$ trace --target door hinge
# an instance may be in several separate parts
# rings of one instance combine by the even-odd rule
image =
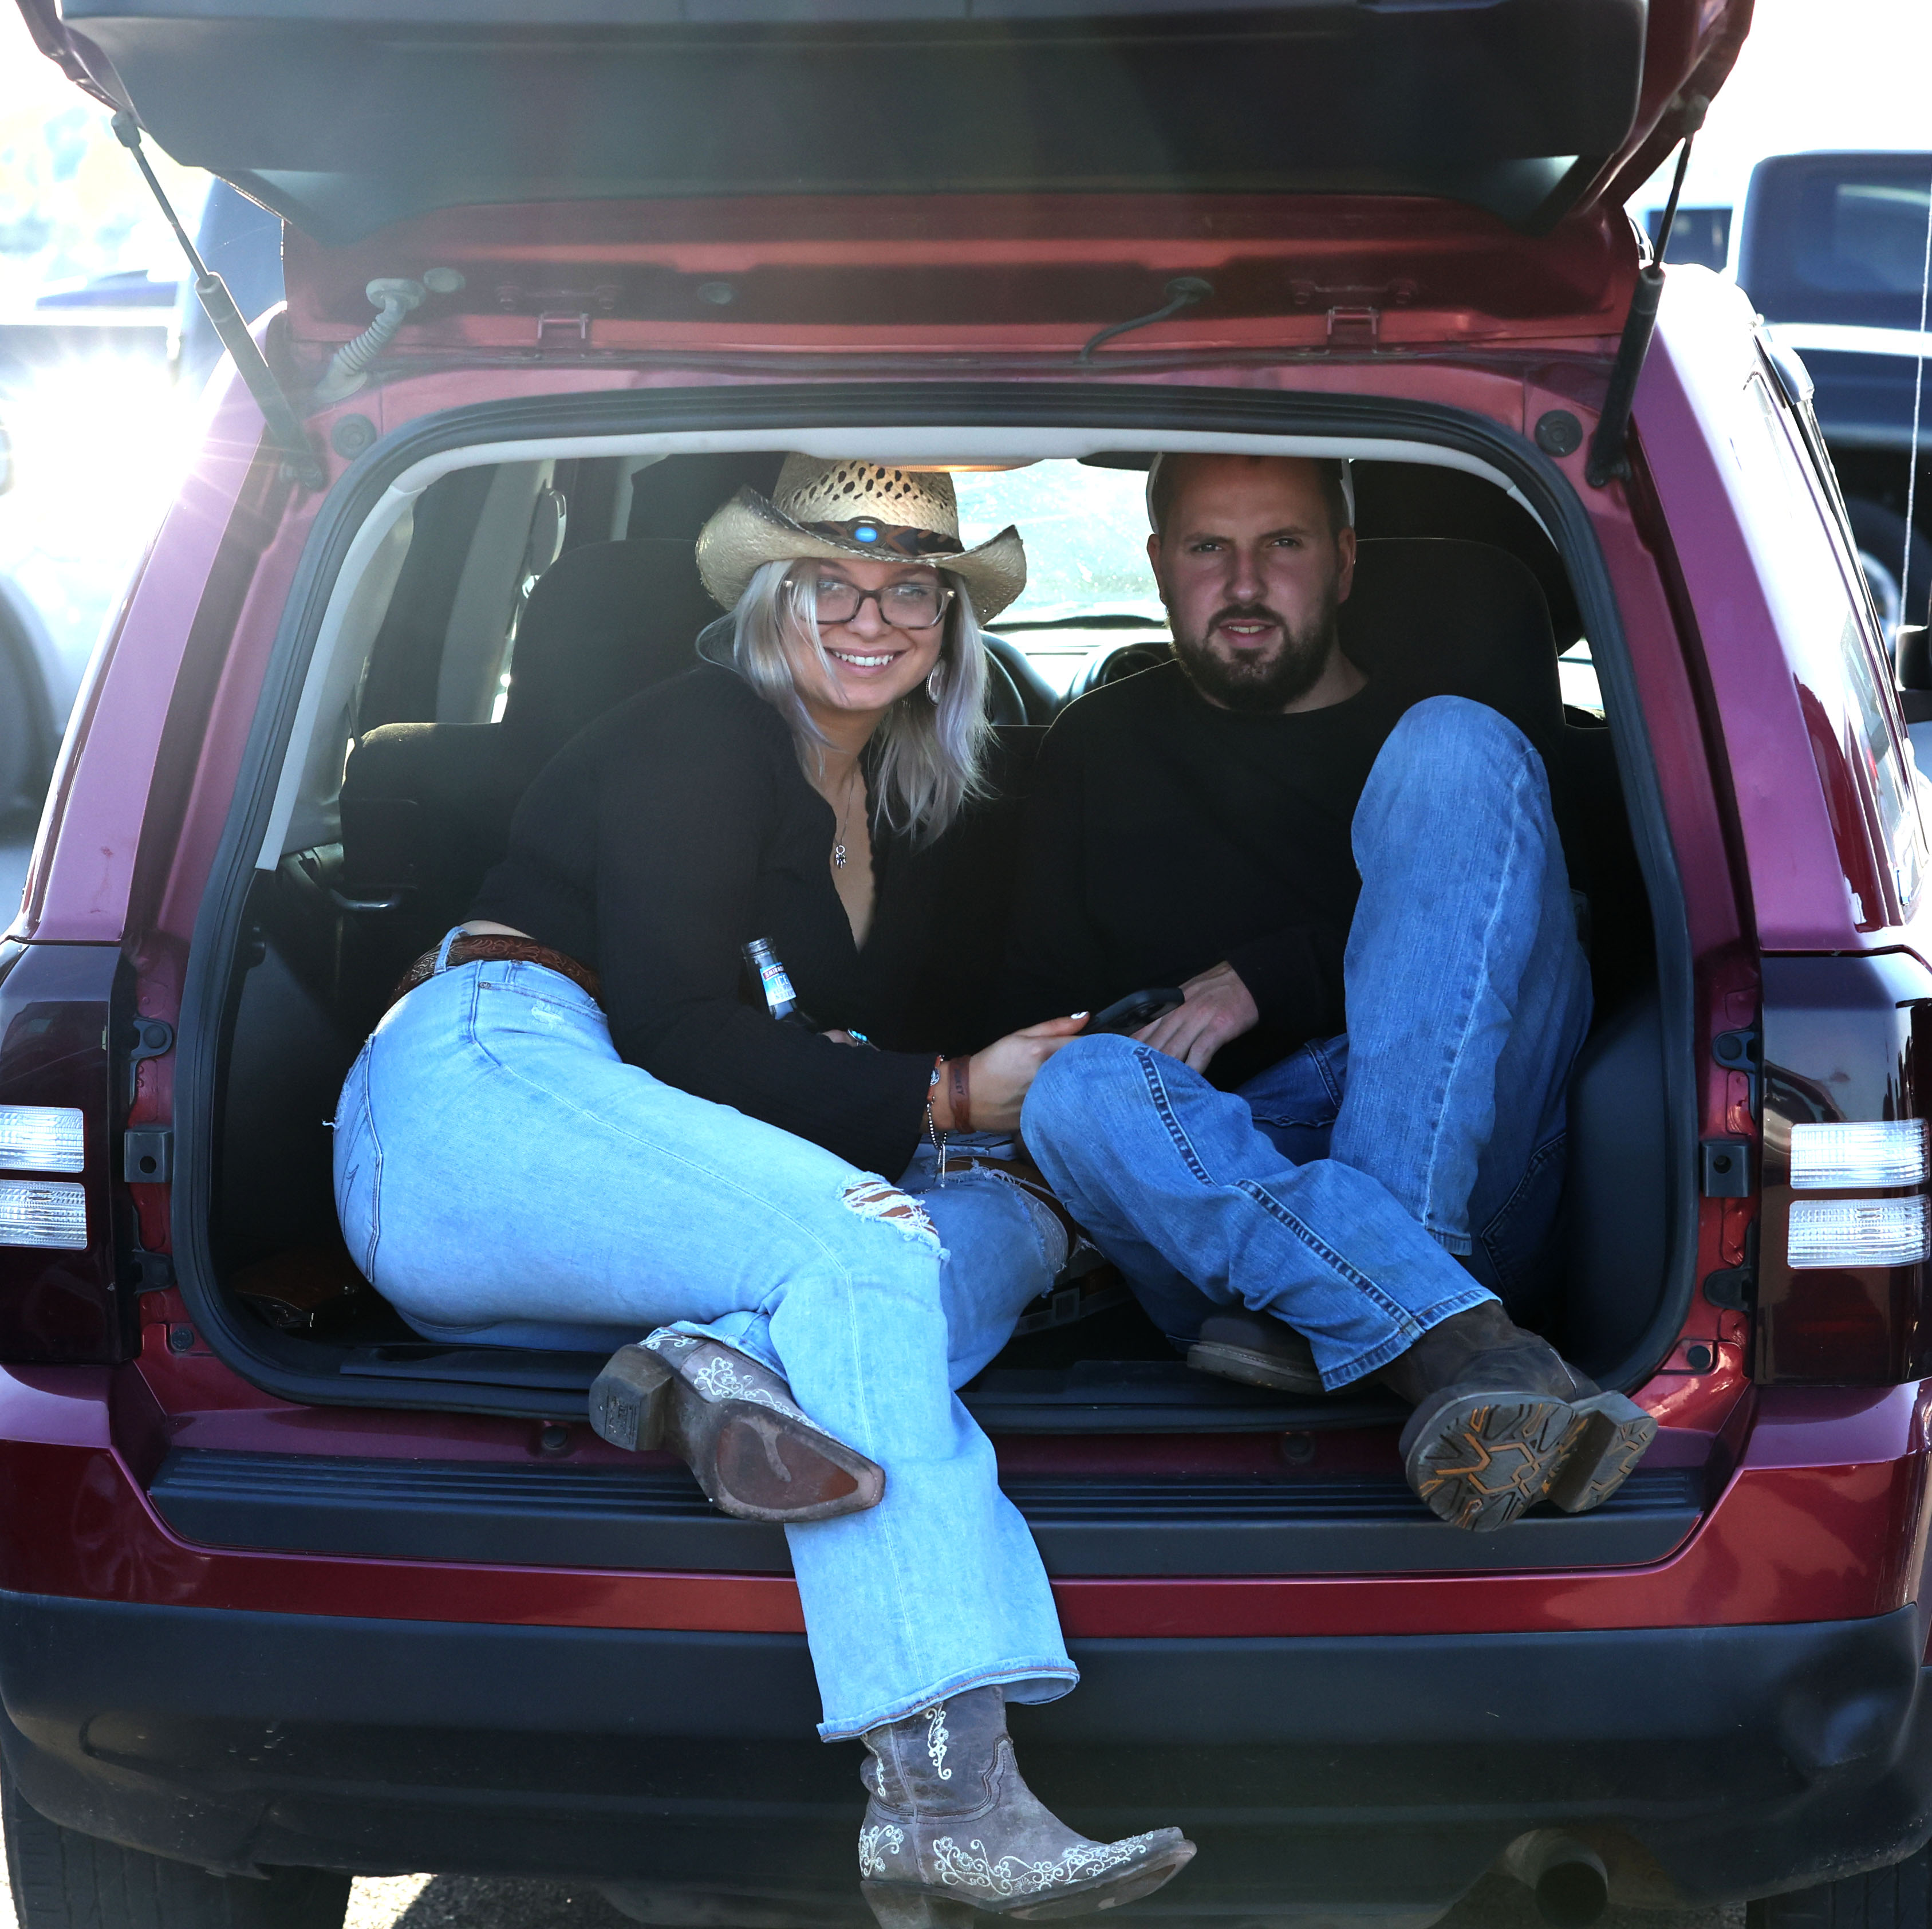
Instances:
[[[166,1184],[171,1182],[172,1137],[171,1127],[131,1127],[124,1134],[123,1176],[125,1182],[132,1184]]]

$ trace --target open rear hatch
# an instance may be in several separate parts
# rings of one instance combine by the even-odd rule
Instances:
[[[19,0],[42,47],[91,92],[132,113],[176,159],[212,170],[289,219],[291,332],[333,342],[366,325],[365,279],[454,266],[469,286],[432,302],[396,346],[459,317],[524,318],[490,345],[528,346],[529,314],[567,309],[589,342],[622,350],[624,320],[688,322],[716,341],[752,323],[908,326],[946,317],[1108,322],[1146,312],[1178,269],[1216,278],[1192,320],[1414,312],[1382,341],[1468,337],[1470,311],[1543,332],[1566,315],[1601,335],[1619,326],[1633,254],[1619,203],[1679,135],[1685,98],[1717,91],[1748,26],[1751,0],[1286,0],[1244,8],[1191,0],[555,0],[539,11],[482,0]]]

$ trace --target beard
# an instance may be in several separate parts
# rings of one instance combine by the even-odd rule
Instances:
[[[1262,604],[1228,605],[1216,611],[1200,636],[1186,633],[1176,623],[1172,632],[1176,655],[1191,684],[1204,698],[1230,710],[1252,713],[1278,712],[1307,693],[1323,675],[1337,646],[1337,599],[1331,587],[1306,623],[1299,629],[1279,611]],[[1270,621],[1276,626],[1280,640],[1272,651],[1246,652],[1232,660],[1214,653],[1210,640],[1217,626],[1224,621],[1244,620]]]

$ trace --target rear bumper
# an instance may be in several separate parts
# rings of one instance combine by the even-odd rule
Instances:
[[[1594,1842],[1628,1900],[1736,1899],[1897,1859],[1932,1831],[1932,1732],[1915,1610],[1848,1622],[1538,1634],[1076,1641],[1084,1686],[1064,1702],[1014,1713],[1028,1778],[1071,1822],[1100,1836],[1180,1822],[1202,1846],[1187,1874],[1136,1912],[1168,1918],[1444,1906],[1524,1830],[1561,1825]],[[821,1921],[856,1911],[856,1750],[813,1739],[818,1707],[804,1642],[797,1636],[514,1627],[155,1606],[0,1592],[0,1742],[28,1801],[56,1822],[217,1868],[293,1863],[375,1872],[427,1869],[643,1882],[688,1906],[697,1895],[783,1898],[750,1920]]]

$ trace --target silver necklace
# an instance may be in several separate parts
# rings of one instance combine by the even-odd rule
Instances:
[[[842,806],[835,809],[835,841],[832,848],[832,862],[835,868],[844,869],[848,862],[848,847],[847,843],[838,838],[844,825],[844,807]],[[848,781],[847,792],[847,804],[850,802],[851,786]]]

